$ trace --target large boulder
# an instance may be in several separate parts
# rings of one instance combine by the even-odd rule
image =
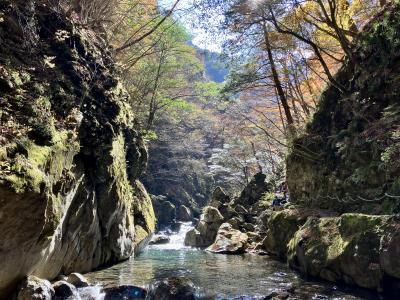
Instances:
[[[186,206],[184,205],[182,205],[178,207],[176,215],[177,220],[185,222],[191,221],[193,218],[191,210]]]
[[[68,277],[66,281],[71,284],[78,288],[87,287],[89,286],[89,282],[88,281],[82,274],[76,273],[71,273]]]
[[[208,206],[204,208],[203,213],[200,218],[200,221],[202,221],[206,223],[218,223],[222,224],[223,219],[224,219],[219,210],[213,207]]]
[[[172,277],[156,283],[151,287],[147,300],[152,300],[194,300],[196,299],[195,295],[196,289],[193,283],[189,279],[181,277]]]
[[[211,199],[208,205],[216,208],[219,209],[222,204],[228,203],[230,202],[230,198],[221,187],[217,186],[213,192]]]
[[[239,231],[240,230],[233,229],[232,225],[228,223],[223,223],[219,228],[215,242],[207,248],[207,251],[215,253],[224,254],[241,254],[245,252],[248,240],[248,235]]]
[[[184,244],[187,246],[198,247],[207,247],[212,244],[215,240],[219,228],[224,220],[223,216],[221,214],[217,209],[213,207],[208,206],[204,208],[203,213],[200,218],[200,220],[195,229],[190,230],[186,235]]]
[[[58,281],[52,284],[55,292],[55,296],[54,299],[57,300],[62,300],[79,299],[79,295],[77,290],[75,286],[65,281]]]
[[[204,247],[208,246],[208,245],[204,243],[202,236],[199,231],[195,228],[193,228],[187,232],[185,236],[184,243],[185,246],[196,247]]]
[[[55,293],[54,289],[49,281],[38,278],[34,276],[30,276],[25,278],[20,285],[20,288],[17,296],[17,300],[52,300]]]
[[[234,200],[234,203],[242,205],[247,208],[249,208],[253,205],[257,203],[265,193],[271,190],[271,186],[265,181],[266,175],[261,173],[257,173],[250,182],[244,189],[241,193],[239,197]]]
[[[282,258],[286,257],[288,244],[290,240],[301,226],[306,222],[309,217],[318,217],[331,215],[330,213],[311,209],[302,209],[286,209],[281,211],[273,212],[268,217],[266,226],[267,230],[266,235],[263,241],[263,246],[267,252],[278,257]]]
[[[288,246],[288,261],[291,266],[306,274],[335,282],[343,281],[350,284],[366,288],[382,290],[393,295],[400,293],[400,266],[398,259],[400,252],[399,242],[400,234],[400,220],[393,216],[375,216],[359,214],[345,214],[340,217],[322,218],[310,218],[294,236]]]

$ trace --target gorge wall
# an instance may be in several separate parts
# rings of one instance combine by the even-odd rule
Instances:
[[[336,75],[336,79],[344,88],[343,93],[331,84],[323,94],[317,111],[305,134],[294,141],[292,150],[287,160],[287,180],[291,195],[292,202],[310,207],[329,209],[340,212],[358,212],[378,214],[400,213],[400,93],[400,79],[398,70],[400,65],[400,28],[399,3],[389,5],[367,24],[355,43],[353,50],[355,65],[354,69],[350,64],[345,65]]]
[[[138,178],[146,166],[147,150],[139,135],[133,128],[134,117],[129,105],[129,98],[116,76],[116,71],[106,43],[91,31],[78,27],[61,15],[40,2],[30,1],[2,1],[0,5],[0,229],[0,298],[4,298],[24,276],[32,274],[39,277],[51,279],[62,273],[83,272],[114,263],[128,258],[140,249],[154,229],[155,221],[151,200]]]

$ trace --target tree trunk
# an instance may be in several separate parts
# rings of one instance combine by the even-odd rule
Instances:
[[[273,56],[267,28],[266,23],[262,22],[263,29],[264,33],[264,40],[269,61],[271,69],[273,80],[281,103],[283,107],[289,130],[289,133],[293,138],[295,135],[294,121],[293,119],[288,102],[286,97],[278,74]]]

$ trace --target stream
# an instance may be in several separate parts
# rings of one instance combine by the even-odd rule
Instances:
[[[141,255],[130,260],[107,269],[89,273],[85,275],[89,280],[102,286],[125,285],[125,284],[148,287],[155,282],[173,276],[183,276],[191,279],[198,288],[199,297],[207,297],[207,299],[232,299],[243,296],[239,299],[253,299],[270,294],[274,290],[295,286],[295,295],[289,299],[379,299],[375,294],[364,290],[345,286],[341,286],[319,281],[306,280],[300,277],[298,273],[290,269],[283,263],[272,259],[267,256],[261,256],[248,254],[242,255],[229,255],[213,254],[202,250],[185,247],[183,243],[185,235],[192,225],[185,222],[178,233],[170,236],[171,240],[169,244],[148,246]],[[99,288],[92,288],[90,297],[81,294],[82,300],[95,298],[97,300],[103,299]]]

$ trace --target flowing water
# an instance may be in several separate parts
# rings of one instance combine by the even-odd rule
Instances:
[[[130,260],[107,269],[87,274],[86,275],[89,280],[105,286],[110,285],[120,285],[127,284],[147,287],[153,282],[173,276],[183,276],[191,279],[198,288],[200,296],[210,296],[215,299],[230,299],[245,295],[254,297],[266,295],[277,289],[282,289],[286,287],[295,286],[295,295],[292,299],[378,299],[375,295],[367,291],[346,287],[341,287],[328,283],[313,281],[305,281],[295,272],[291,270],[283,263],[273,260],[267,256],[247,255],[228,255],[214,254],[201,250],[184,247],[183,243],[186,232],[191,228],[191,224],[183,224],[178,234],[172,235],[170,243],[163,245],[156,245],[150,246],[139,256]],[[100,293],[95,299],[101,299]]]

